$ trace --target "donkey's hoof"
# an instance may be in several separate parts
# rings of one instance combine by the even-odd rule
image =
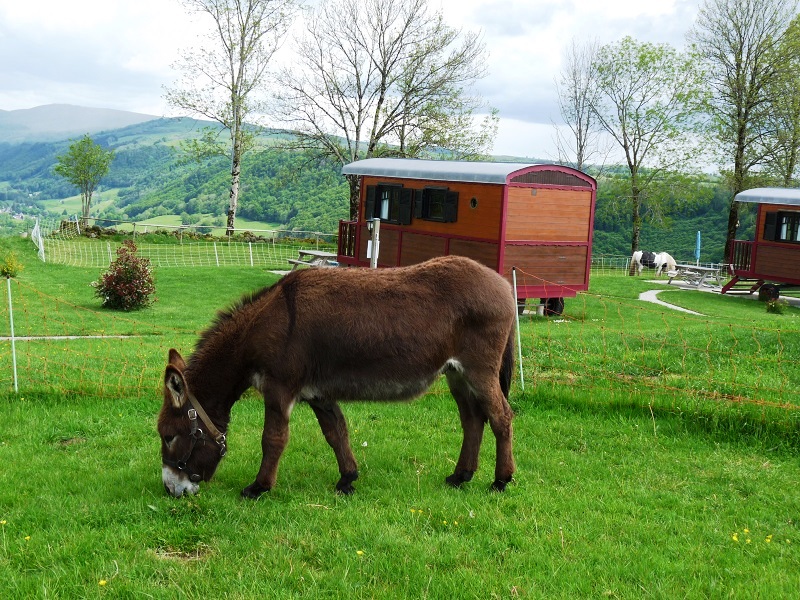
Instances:
[[[350,495],[354,493],[355,489],[351,483],[358,479],[358,471],[353,471],[355,472],[343,474],[339,480],[336,485],[336,489],[337,493],[344,495]]]
[[[503,480],[497,479],[492,483],[490,487],[491,491],[500,492],[504,492],[507,486],[513,479]]]
[[[242,490],[241,495],[242,497],[255,500],[259,498],[263,493],[270,491],[270,488],[266,488],[262,486],[256,482],[255,482]]]
[[[346,483],[338,482],[336,485],[336,493],[343,495],[350,495],[355,492],[355,488],[350,482]]]
[[[463,471],[458,471],[451,475],[446,478],[446,483],[451,486],[456,488],[460,487],[463,483],[471,481],[474,475],[474,471],[462,470]]]

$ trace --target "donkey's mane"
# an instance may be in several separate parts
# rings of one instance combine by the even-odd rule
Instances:
[[[226,309],[218,311],[211,325],[202,333],[195,346],[195,353],[199,353],[211,338],[215,337],[234,317],[238,312],[255,303],[275,290],[283,284],[285,279],[294,274],[290,274],[273,284],[269,286],[245,294],[238,300]]]

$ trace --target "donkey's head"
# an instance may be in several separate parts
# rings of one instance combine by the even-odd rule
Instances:
[[[158,422],[162,453],[162,477],[165,488],[173,497],[179,497],[185,494],[195,494],[198,490],[200,481],[210,480],[227,449],[225,435],[216,428],[192,393],[184,376],[185,362],[176,350],[172,349],[169,352],[169,363],[166,368],[164,378],[164,399]]]

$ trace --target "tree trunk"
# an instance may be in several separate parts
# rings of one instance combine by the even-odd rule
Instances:
[[[91,201],[91,193],[87,192],[82,194],[82,213],[81,226],[84,230],[88,227],[88,223],[90,211]]]
[[[640,199],[641,192],[636,181],[635,174],[632,178],[631,190],[632,220],[631,255],[639,249],[639,245],[641,228],[642,223],[640,207],[641,197]],[[631,261],[631,266],[629,271],[629,275],[634,275],[635,271],[633,261]]]
[[[731,200],[727,230],[726,242],[724,252],[724,260],[732,264],[732,258],[733,240],[734,242],[739,221],[738,212],[739,207],[737,202]]]
[[[232,156],[231,179],[229,201],[229,208],[227,214],[227,218],[226,233],[229,237],[233,235],[235,224],[236,212],[238,207],[239,189],[241,169],[242,142],[240,134],[236,134],[234,140]]]
[[[349,206],[350,220],[354,221],[358,219],[359,204],[360,196],[360,178],[356,175],[347,175],[346,178],[350,187],[350,202]]]

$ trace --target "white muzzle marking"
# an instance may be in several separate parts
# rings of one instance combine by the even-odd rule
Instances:
[[[162,480],[165,487],[172,496],[178,498],[185,494],[192,495],[196,494],[199,489],[199,484],[190,481],[188,476],[184,473],[176,470],[168,466],[162,466]]]

